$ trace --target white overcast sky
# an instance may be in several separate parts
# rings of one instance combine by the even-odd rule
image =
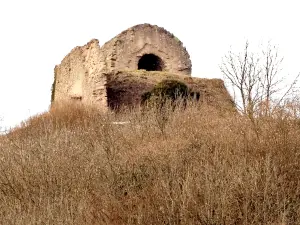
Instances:
[[[299,30],[300,20],[300,1],[252,0],[152,0],[147,1],[137,0],[71,0],[0,0],[0,119],[0,126],[5,127],[14,126],[30,116],[47,110],[50,104],[50,92],[53,79],[53,69],[73,47],[85,44],[93,38],[99,39],[101,45],[129,27],[142,23],[149,23],[164,27],[171,32],[183,42],[191,56],[193,68],[192,76],[210,78],[222,78],[219,68],[222,58],[231,47],[242,51],[245,40],[249,40],[250,44],[257,46],[270,40],[279,47],[279,52],[284,58],[284,72],[286,76],[295,77],[300,70],[300,34]]]

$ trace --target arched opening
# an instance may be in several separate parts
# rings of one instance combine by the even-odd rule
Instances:
[[[140,59],[138,63],[138,68],[139,70],[143,69],[147,71],[162,71],[164,66],[161,58],[153,54],[144,54]]]

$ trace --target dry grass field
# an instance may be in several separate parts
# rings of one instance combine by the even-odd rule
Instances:
[[[146,111],[139,108],[104,115],[93,109],[67,105],[54,107],[48,112],[30,119],[0,139],[0,224],[103,224],[116,225],[124,224],[171,225],[175,224],[228,225],[252,224],[275,225],[300,224],[300,120],[280,109],[270,117],[259,117],[253,122],[239,115],[196,105],[190,103],[185,110],[179,108],[174,111],[167,107],[163,112],[153,108]],[[128,121],[131,123],[115,124],[116,121]]]

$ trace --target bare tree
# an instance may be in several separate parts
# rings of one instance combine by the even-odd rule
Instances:
[[[250,115],[254,112],[255,103],[258,99],[259,79],[261,73],[261,69],[259,66],[259,59],[256,58],[254,54],[249,51],[249,44],[250,43],[246,42],[244,50],[242,53],[236,54],[231,51],[223,58],[222,64],[220,68],[225,78],[233,87],[235,98],[236,103],[238,108],[243,114]],[[237,94],[240,98],[241,104],[237,99]]]
[[[275,93],[279,92],[280,88],[279,86],[283,81],[283,77],[280,76],[279,73],[281,70],[281,66],[283,59],[283,58],[278,55],[278,51],[277,47],[273,46],[272,47],[269,41],[267,48],[265,48],[267,49],[262,51],[262,74],[260,84],[261,82],[261,90],[262,92],[260,98],[260,102],[264,102],[265,106],[264,111],[261,112],[265,115],[270,115],[270,112],[272,97]]]
[[[220,68],[225,79],[233,88],[235,101],[238,109],[245,115],[247,115],[252,119],[259,110],[259,114],[269,115],[273,100],[273,96],[277,94],[282,90],[280,86],[283,78],[280,74],[283,58],[279,56],[277,46],[272,46],[269,42],[266,48],[262,48],[261,52],[257,52],[255,53],[249,50],[249,42],[246,41],[244,51],[237,54],[230,51],[223,58]],[[290,92],[295,84],[296,79],[289,87],[286,93],[282,95],[282,97],[286,96],[287,92]],[[264,105],[262,110],[261,104]]]

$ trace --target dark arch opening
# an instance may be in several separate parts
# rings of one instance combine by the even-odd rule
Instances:
[[[163,71],[164,64],[161,58],[153,54],[144,54],[140,59],[138,63],[138,68],[139,70],[143,69],[147,71]]]

